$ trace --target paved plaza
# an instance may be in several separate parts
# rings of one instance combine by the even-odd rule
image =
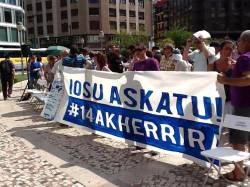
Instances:
[[[15,86],[15,92],[14,97],[7,101],[0,101],[0,186],[4,186],[8,187],[15,186],[45,186],[52,187],[63,186],[78,187],[82,186],[91,187],[110,187],[114,186],[131,187],[172,187],[176,186],[185,187],[189,187],[202,186],[206,173],[206,169],[197,165],[190,161],[179,156],[168,155],[164,154],[155,154],[147,150],[137,150],[132,146],[128,146],[127,144],[92,134],[81,129],[65,127],[57,123],[49,122],[40,117],[40,113],[35,111],[31,103],[25,102],[18,103],[17,100],[21,95],[20,87],[26,85],[23,83]],[[207,186],[223,187],[226,186],[238,186],[236,185],[228,184],[222,180],[218,179],[215,172],[209,179]],[[249,178],[243,186],[250,186]]]

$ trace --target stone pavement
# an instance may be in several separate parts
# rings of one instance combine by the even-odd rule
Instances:
[[[123,143],[89,133],[80,129],[74,128],[66,128],[57,123],[50,123],[40,117],[38,112],[35,112],[32,105],[28,102],[17,103],[16,101],[21,93],[18,89],[20,85],[16,85],[15,97],[8,101],[0,101],[0,186],[76,186],[99,187],[109,187],[113,186],[136,187],[162,187],[185,186],[189,187],[201,186],[207,170],[179,156],[174,156],[163,154],[154,155],[150,151],[144,150],[139,151],[134,148]],[[209,180],[207,186],[216,186],[220,187],[237,185],[228,184],[217,178],[214,171]],[[243,186],[250,186],[249,179]]]

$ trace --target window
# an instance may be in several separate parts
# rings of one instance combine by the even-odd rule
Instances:
[[[110,29],[113,30],[117,30],[117,23],[114,21],[110,21]]]
[[[144,12],[139,12],[139,18],[140,20],[144,20]]]
[[[136,30],[136,23],[130,23],[130,29],[132,30]]]
[[[30,34],[34,34],[34,28],[28,28],[28,33]]]
[[[126,0],[120,0],[121,5],[122,4],[126,4]]]
[[[72,9],[71,12],[71,16],[78,16],[78,9]]]
[[[42,4],[43,3],[40,2],[36,3],[36,11],[42,11]]]
[[[99,14],[99,8],[89,8],[89,15],[92,16],[98,16]]]
[[[53,34],[53,25],[48,25],[47,28],[47,33],[49,34]]]
[[[32,4],[27,4],[27,9],[28,11],[32,11]]]
[[[14,5],[16,5],[16,0],[8,0],[8,3]]]
[[[74,4],[78,3],[78,0],[70,0],[71,5],[72,4]]]
[[[109,3],[112,4],[116,4],[116,0],[109,0]]]
[[[18,22],[22,22],[23,24],[23,13],[20,11],[16,11],[15,13],[16,19],[17,24]]]
[[[129,4],[133,6],[135,5],[135,0],[129,0]]]
[[[63,23],[61,26],[62,32],[68,32],[68,24],[67,23]]]
[[[110,8],[109,9],[109,16],[112,17],[116,17],[116,9]]]
[[[120,9],[120,16],[126,16],[126,10]]]
[[[144,8],[144,0],[138,0],[139,7]]]
[[[13,28],[11,28],[11,42],[18,42],[18,36],[17,29]]]
[[[99,3],[99,0],[89,0],[90,5],[91,4],[94,4]]]
[[[61,11],[61,19],[67,19],[67,11]]]
[[[40,26],[37,28],[38,32],[39,35],[43,35],[43,28],[44,27]]]
[[[98,21],[91,21],[89,22],[90,30],[99,30],[100,28],[100,22]]]
[[[143,24],[139,24],[139,30],[141,31],[145,31],[145,25]]]
[[[120,22],[120,28],[122,29],[126,29],[127,27],[126,22]]]
[[[61,0],[60,2],[60,6],[63,7],[67,6],[67,0]]]
[[[34,18],[35,17],[31,16],[26,17],[28,18],[28,23],[33,23],[34,19]]]
[[[48,21],[52,21],[53,20],[53,16],[52,13],[47,13],[46,16],[46,20]]]
[[[135,11],[129,11],[129,16],[132,17],[136,17]]]
[[[97,35],[88,35],[87,37],[88,43],[98,43],[100,40],[99,36]]]
[[[43,16],[41,15],[37,15],[37,23],[42,23],[43,21]]]
[[[3,27],[0,27],[0,41],[7,41],[8,40],[7,35],[7,28]]]
[[[5,22],[10,23],[12,23],[12,20],[11,9],[5,8],[4,11]]]
[[[79,22],[72,22],[72,29],[76,30],[79,29]]]
[[[52,1],[46,1],[46,9],[52,9]]]

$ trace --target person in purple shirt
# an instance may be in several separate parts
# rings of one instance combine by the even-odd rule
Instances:
[[[138,60],[139,61],[135,63],[132,69],[132,71],[160,71],[159,64],[156,59],[152,58],[148,58],[146,54],[146,48],[143,46],[137,46],[135,50],[135,55],[137,56]]]
[[[238,49],[241,54],[237,60],[236,64],[233,69],[232,75],[231,79],[222,74],[218,74],[218,82],[223,84],[230,85],[231,97],[231,103],[233,107],[233,114],[239,116],[250,117],[250,30],[246,30],[241,34],[238,45]],[[232,145],[234,149],[241,151],[245,151],[245,146],[248,142],[248,150],[250,153],[250,133],[231,129],[229,133],[229,140]],[[235,181],[244,181],[244,174],[240,171],[243,166],[243,163],[239,163],[241,168],[236,166],[234,170],[226,175],[227,179]],[[247,174],[250,176],[250,173]]]

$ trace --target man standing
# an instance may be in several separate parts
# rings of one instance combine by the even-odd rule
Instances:
[[[13,63],[10,59],[9,56],[6,56],[5,60],[1,61],[0,64],[0,70],[1,78],[2,88],[4,100],[7,100],[7,97],[11,97],[13,84],[15,73],[15,68]]]
[[[215,55],[215,49],[206,45],[205,40],[211,37],[209,33],[206,31],[199,31],[193,34],[193,38],[188,40],[186,46],[185,50],[184,48],[183,59],[186,61],[192,61],[193,63],[193,71],[207,71],[208,63],[209,65],[210,61],[214,61],[213,59]],[[196,50],[190,53],[189,52],[190,49],[192,45],[192,43],[194,43]]]
[[[108,62],[109,67],[112,72],[123,73],[122,56],[121,58],[120,49],[118,47],[114,46],[113,45],[112,50],[107,56]]]
[[[146,48],[143,46],[137,46],[135,50],[135,54],[137,57],[138,58],[138,62],[134,64],[132,71],[160,71],[159,63],[158,63],[156,59],[152,58],[148,58],[146,55]]]
[[[30,58],[30,71],[29,69],[30,73],[30,89],[34,89],[34,87],[36,87],[37,82],[40,77],[41,66],[40,62],[37,62],[36,60],[36,56],[34,55],[33,54]]]
[[[227,77],[223,74],[218,74],[218,82],[223,84],[230,85],[231,97],[231,103],[233,107],[233,114],[239,116],[250,117],[250,30],[246,30],[241,34],[238,45],[238,49],[240,54],[241,54],[237,60],[236,64],[233,69],[232,78]],[[229,136],[229,140],[232,145],[234,149],[241,151],[245,151],[245,146],[248,142],[248,150],[250,153],[250,133],[236,130],[230,128]],[[240,168],[237,167],[230,173],[226,175],[227,179],[235,181],[242,181],[244,178]],[[238,163],[242,167],[243,163]],[[247,174],[250,175],[250,173]]]
[[[84,55],[79,55],[79,52],[77,48],[76,47],[72,47],[70,50],[70,54],[67,56],[63,58],[62,63],[63,66],[65,66],[79,68],[84,68],[86,64],[86,59],[82,56]]]
[[[163,55],[160,62],[160,70],[163,71],[174,71],[175,69],[175,64],[174,60],[173,55],[174,46],[171,44],[166,44],[164,48],[163,49]]]

